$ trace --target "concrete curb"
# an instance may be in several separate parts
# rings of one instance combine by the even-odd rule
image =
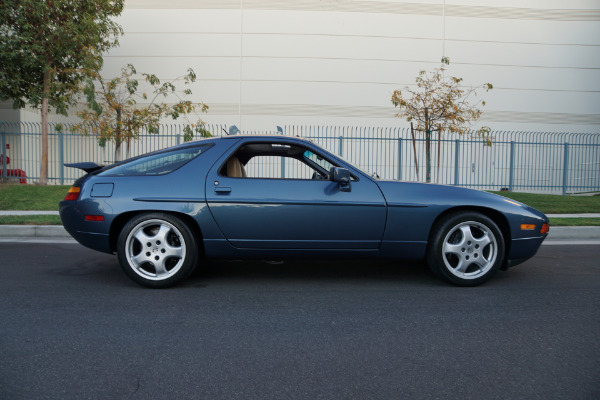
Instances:
[[[0,225],[0,238],[72,238],[62,226],[56,225]],[[600,240],[600,227],[594,226],[588,227],[552,227],[547,240],[586,240],[593,239]]]
[[[34,211],[24,210],[0,210],[0,216],[22,216],[45,215],[59,215],[59,211]],[[600,213],[581,213],[577,214],[546,214],[547,217],[552,218],[600,218]]]
[[[583,226],[581,227],[551,227],[547,240],[575,240],[596,239],[600,239],[600,226]]]
[[[0,225],[0,237],[7,238],[33,238],[31,237],[40,238],[72,238],[66,231],[63,226],[57,225]]]

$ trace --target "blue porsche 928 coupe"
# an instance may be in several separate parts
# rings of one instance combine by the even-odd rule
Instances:
[[[69,164],[88,173],[75,182],[60,205],[60,214],[64,227],[80,244],[96,250],[117,255],[124,272],[138,284],[155,288],[169,287],[185,279],[204,258],[261,258],[265,259],[341,257],[363,257],[424,259],[436,275],[456,285],[473,286],[485,282],[496,272],[527,260],[536,253],[549,231],[548,219],[544,214],[523,204],[486,192],[450,186],[375,179],[309,141],[298,137],[241,135],[198,140],[103,167],[93,163]]]

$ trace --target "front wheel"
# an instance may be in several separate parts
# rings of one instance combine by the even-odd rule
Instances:
[[[427,262],[431,270],[437,275],[456,285],[465,286],[476,286],[490,279],[503,263],[505,248],[504,238],[498,226],[489,218],[482,214],[474,212],[460,212],[444,217],[433,226],[427,253]]]
[[[176,217],[168,214],[158,213],[139,215],[125,225],[118,239],[117,246],[117,253],[120,264],[124,271],[132,280],[141,285],[154,288],[164,288],[174,285],[189,276],[196,266],[198,255],[197,244],[193,234],[186,224]]]

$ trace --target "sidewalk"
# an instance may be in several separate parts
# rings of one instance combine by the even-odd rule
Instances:
[[[71,237],[62,226],[58,225],[0,225],[0,239],[30,238],[59,239],[70,239]],[[592,241],[600,241],[600,226],[590,226],[588,227],[551,227],[550,232],[546,241],[576,241],[581,240]]]
[[[58,211],[14,211],[0,210],[0,216],[19,216],[42,215],[59,215]],[[600,213],[583,213],[581,214],[545,214],[550,218],[600,218]]]
[[[59,215],[58,211],[12,211],[0,210],[0,216],[19,216],[42,215]],[[600,218],[600,213],[583,213],[581,214],[545,214],[550,218]]]
[[[0,225],[0,238],[30,238],[65,239],[71,237],[61,225]],[[596,240],[600,240],[600,226],[564,227],[551,227],[547,241],[557,241]],[[58,215],[58,211],[0,211],[0,216],[7,215],[13,216],[26,215]],[[552,218],[558,217],[569,218],[600,218],[600,214],[547,214]]]

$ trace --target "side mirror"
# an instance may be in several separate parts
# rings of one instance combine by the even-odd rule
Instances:
[[[340,187],[340,191],[347,192],[351,192],[351,176],[350,171],[344,168],[338,167],[332,167],[330,170],[330,179],[331,181],[339,183]]]

